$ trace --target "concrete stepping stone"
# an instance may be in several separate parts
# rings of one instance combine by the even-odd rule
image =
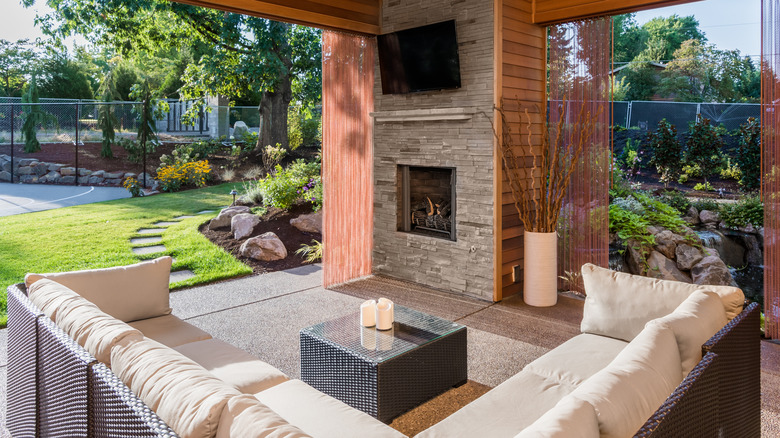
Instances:
[[[146,229],[141,229],[137,230],[137,234],[159,234],[166,230],[164,229],[166,228],[144,228]]]
[[[216,210],[204,210],[197,213],[195,214],[199,215],[212,213],[216,213]]]
[[[166,247],[163,245],[153,245],[155,246],[139,247],[132,248],[132,253],[139,255],[143,255],[152,254],[165,251]]]
[[[192,215],[183,215],[181,216],[175,217],[172,219],[177,220],[181,220],[196,217]]]
[[[130,243],[133,245],[142,245],[154,243],[158,243],[162,241],[162,237],[158,236],[154,236],[156,237],[144,237],[134,238],[130,239]]]
[[[186,270],[172,271],[170,277],[169,284],[172,283],[181,281],[186,280],[190,278],[195,277],[195,275],[192,271],[185,269]]]
[[[159,227],[166,227],[180,223],[176,221],[162,221],[154,224],[152,225]]]

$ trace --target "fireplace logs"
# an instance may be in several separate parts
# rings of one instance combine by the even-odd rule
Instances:
[[[411,221],[414,226],[429,229],[448,232],[451,230],[450,203],[442,200],[435,204],[429,197],[426,197],[426,201],[415,206],[413,209]]]

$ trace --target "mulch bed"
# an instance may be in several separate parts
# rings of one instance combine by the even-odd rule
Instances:
[[[308,233],[302,232],[290,224],[290,220],[304,214],[312,213],[312,207],[309,203],[294,206],[288,210],[283,210],[273,207],[269,208],[266,214],[260,217],[261,221],[254,229],[252,235],[239,241],[234,239],[229,227],[218,228],[214,230],[208,230],[208,222],[200,227],[200,232],[213,243],[221,247],[242,262],[253,268],[255,274],[259,274],[289,269],[302,266],[306,264],[302,257],[294,253],[303,245],[311,245],[313,240],[322,241],[322,236],[317,233]],[[285,245],[289,255],[284,260],[265,262],[241,256],[239,250],[242,243],[251,237],[258,236],[270,231],[274,232]]]

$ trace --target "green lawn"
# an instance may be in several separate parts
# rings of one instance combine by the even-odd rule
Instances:
[[[224,184],[219,186],[168,194],[118,200],[5,217],[0,217],[0,326],[5,326],[7,320],[6,299],[6,286],[21,282],[27,272],[56,272],[126,265],[158,256],[138,256],[132,253],[130,240],[139,228],[154,228],[152,224],[183,215],[191,215],[204,210],[217,210],[233,201],[228,194],[233,187],[240,189],[239,184]],[[177,258],[172,270],[189,269],[197,275],[193,279],[172,284],[171,289],[214,281],[251,273],[253,270],[210,242],[197,231],[199,225],[212,218],[215,214],[205,214],[184,220],[161,231],[163,242],[167,249],[165,253]]]

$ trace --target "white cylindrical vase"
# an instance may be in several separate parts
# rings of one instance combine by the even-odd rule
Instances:
[[[524,231],[524,279],[523,294],[525,303],[531,306],[540,307],[548,307],[557,304],[557,232],[534,232]]]

